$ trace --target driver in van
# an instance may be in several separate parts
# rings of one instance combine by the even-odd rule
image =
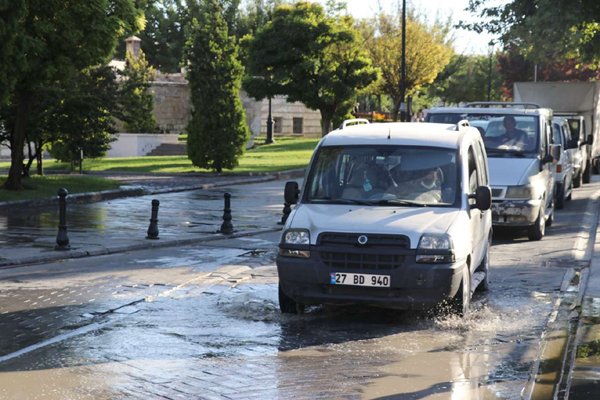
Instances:
[[[503,124],[506,131],[505,134],[499,137],[501,144],[498,148],[516,148],[522,150],[528,143],[527,133],[524,131],[516,128],[517,123],[514,116],[508,116],[504,117]]]

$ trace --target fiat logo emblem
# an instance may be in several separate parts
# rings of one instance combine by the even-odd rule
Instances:
[[[365,245],[368,241],[368,237],[364,235],[362,235],[358,237],[358,243],[362,245]]]

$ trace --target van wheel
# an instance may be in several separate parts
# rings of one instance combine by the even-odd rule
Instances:
[[[589,161],[588,162],[587,164],[586,164],[582,179],[584,184],[586,184],[590,183],[591,179],[591,165]]]
[[[467,264],[465,267],[466,271],[464,275],[458,290],[456,294],[450,301],[450,313],[458,316],[462,317],[468,313],[470,307],[471,293],[470,283],[471,277],[469,265]]]
[[[285,294],[282,288],[281,283],[279,283],[279,289],[278,287],[279,295],[279,303],[280,309],[283,314],[303,314],[305,310],[305,306],[297,302]]]
[[[582,171],[581,171],[576,175],[578,176],[574,176],[573,181],[573,186],[574,188],[578,188],[581,187],[582,183]]]
[[[555,214],[555,202],[553,199],[553,202],[551,206],[552,210],[550,215],[546,220],[545,225],[546,227],[550,227],[553,225]]]
[[[489,258],[490,260],[489,254],[489,250],[491,243],[488,243],[485,256],[477,270],[477,272],[485,272],[485,277],[476,288],[475,291],[480,292],[485,292],[489,291],[489,273],[490,265]]]
[[[565,180],[559,187],[561,188],[557,191],[556,198],[556,208],[559,209],[563,209],[565,205],[566,197],[565,195],[566,191],[565,186],[566,182],[566,178]]]
[[[545,229],[546,225],[544,219],[544,206],[543,208],[544,201],[542,201],[542,206],[540,207],[540,211],[538,217],[535,222],[534,225],[528,228],[528,239],[536,241],[542,239],[545,233]]]

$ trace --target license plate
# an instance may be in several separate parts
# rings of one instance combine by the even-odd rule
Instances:
[[[365,286],[370,287],[390,287],[390,276],[386,275],[357,274],[351,273],[331,273],[331,284],[340,285]]]

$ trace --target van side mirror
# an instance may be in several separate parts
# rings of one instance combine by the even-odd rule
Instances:
[[[291,205],[296,204],[298,201],[300,192],[299,187],[297,182],[293,181],[288,181],[290,182],[286,182],[284,193],[284,198],[285,202]]]
[[[474,208],[484,211],[491,209],[492,199],[492,192],[490,186],[479,186],[476,190],[475,194],[469,195],[469,198],[474,198],[475,200]]]
[[[590,145],[594,144],[593,143],[593,135],[589,134],[591,135],[588,135],[586,139],[585,144]]]
[[[552,162],[556,164],[560,161],[562,153],[562,145],[558,144],[555,144],[550,146],[550,154],[552,157]]]

